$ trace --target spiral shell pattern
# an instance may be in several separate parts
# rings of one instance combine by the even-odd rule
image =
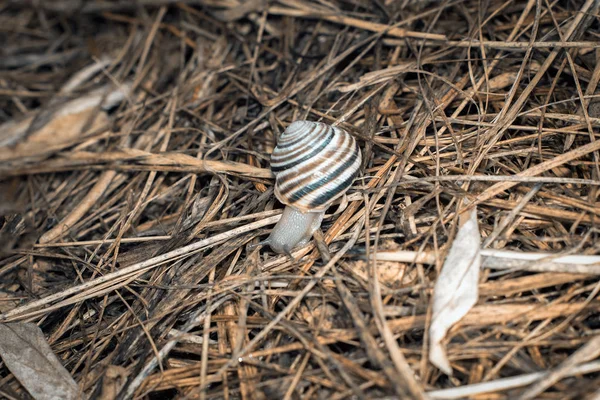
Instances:
[[[289,125],[279,139],[278,143],[271,156],[271,169],[276,177],[275,194],[282,203],[296,208],[303,212],[324,211],[332,201],[344,194],[351,185],[359,170],[361,163],[361,152],[354,138],[344,130],[322,123],[306,121],[296,121]]]

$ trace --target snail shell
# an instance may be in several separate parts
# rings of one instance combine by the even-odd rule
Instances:
[[[276,252],[289,254],[294,247],[301,246],[308,242],[315,230],[319,228],[325,211],[333,201],[344,194],[351,185],[359,170],[362,161],[360,150],[354,138],[344,130],[322,123],[306,121],[296,121],[289,125],[280,138],[271,158],[271,168],[276,177],[275,195],[286,207],[282,216],[269,237],[263,244],[268,244]]]
[[[359,170],[361,163],[361,152],[354,138],[344,130],[323,123],[306,121],[294,121],[282,134],[271,156],[271,168],[276,177],[275,194],[282,203],[293,207],[303,212],[324,211],[336,199],[344,194],[351,185]]]

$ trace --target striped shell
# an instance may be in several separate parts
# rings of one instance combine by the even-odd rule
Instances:
[[[294,207],[303,212],[324,211],[332,201],[341,196],[348,190],[357,174],[361,164],[361,152],[354,138],[344,130],[322,123],[306,121],[296,121],[289,125],[279,139],[278,143],[271,156],[271,169],[276,176],[275,195],[284,204]]]

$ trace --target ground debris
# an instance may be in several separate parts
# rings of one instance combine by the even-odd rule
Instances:
[[[90,398],[312,399],[377,398],[593,398],[598,388],[598,333],[600,321],[598,244],[600,155],[598,99],[600,36],[598,1],[345,1],[234,0],[42,1],[5,1],[0,7],[0,315],[0,326],[33,323],[77,394]],[[279,136],[291,122],[304,119],[338,125],[352,134],[363,150],[363,169],[345,197],[328,209],[315,241],[280,257],[258,245],[269,233],[284,207],[275,199],[269,158]],[[468,308],[436,337],[436,294],[449,263],[466,261],[452,249],[467,214],[479,245],[466,246],[482,259]],[[33,394],[8,360],[0,362],[0,397],[23,398]],[[429,361],[429,352],[440,343],[448,359],[442,371]]]

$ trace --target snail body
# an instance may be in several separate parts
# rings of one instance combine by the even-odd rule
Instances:
[[[279,201],[286,205],[282,216],[268,238],[262,244],[268,244],[276,253],[290,253],[293,248],[304,245],[311,239],[312,235],[320,225],[326,210],[332,202],[343,195],[350,187],[359,170],[362,161],[360,150],[354,138],[342,129],[318,122],[304,121],[295,121],[283,132],[271,157],[271,169],[276,177],[275,194]]]

